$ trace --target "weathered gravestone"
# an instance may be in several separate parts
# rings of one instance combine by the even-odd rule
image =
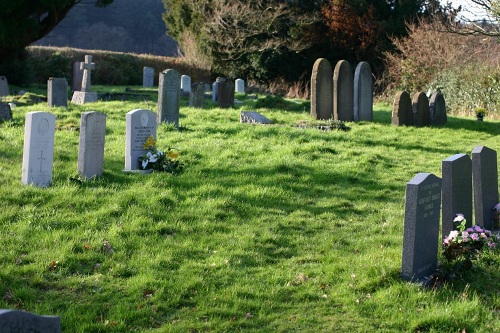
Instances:
[[[217,83],[216,81],[212,83],[212,102],[216,102],[217,101],[218,89],[218,81]]]
[[[472,172],[474,195],[474,210],[475,224],[482,226],[490,231],[493,227],[492,214],[493,207],[499,202],[498,183],[497,152],[485,146],[476,146],[472,152]]]
[[[218,97],[217,101],[220,108],[229,108],[234,106],[234,83],[226,81],[220,81],[222,82],[218,82]]]
[[[28,112],[25,117],[25,128],[23,154],[22,173],[22,184],[32,184],[39,187],[45,187],[50,186],[52,179],[52,173],[54,149],[55,121],[55,115],[45,112]]]
[[[104,113],[90,111],[92,112],[85,112],[81,115],[80,130],[79,152],[78,155],[78,172],[84,179],[101,176],[103,172],[105,135],[106,129],[106,116]]]
[[[82,62],[76,61],[72,63],[72,91],[81,91],[82,86],[83,74],[83,70],[81,67]]]
[[[154,68],[148,67],[143,67],[143,87],[153,87],[154,85],[154,77],[155,73],[154,72]]]
[[[333,112],[335,120],[344,121],[354,121],[353,98],[354,98],[353,91],[354,88],[352,68],[348,61],[342,60],[335,65],[333,80],[334,87],[333,100]]]
[[[245,93],[245,81],[242,79],[236,79],[235,82],[235,92],[238,93]]]
[[[431,124],[436,126],[445,125],[447,122],[446,106],[444,96],[440,92],[436,92],[432,94],[432,95],[429,101],[430,116],[431,120]]]
[[[437,264],[440,213],[441,203],[441,179],[434,175],[429,173],[420,173],[407,183],[406,190],[406,195],[402,260],[402,270],[401,277],[406,280],[427,284],[429,280],[428,277],[435,271]]]
[[[10,93],[7,78],[4,76],[0,76],[0,97],[2,96],[6,96],[10,95]]]
[[[272,124],[272,121],[264,116],[257,112],[253,112],[249,111],[251,112],[241,112],[240,117],[240,122],[242,123],[263,124]]]
[[[80,64],[80,69],[83,70],[83,75],[81,87],[81,91],[74,91],[72,99],[72,103],[81,105],[83,104],[97,101],[97,92],[91,92],[91,72],[95,67],[95,63],[92,62],[92,55],[85,55],[85,62]]]
[[[372,72],[370,67],[367,62],[360,62],[356,67],[354,77],[354,99],[353,103],[354,115],[354,121],[373,121],[373,87]]]
[[[332,68],[328,60],[324,58],[320,58],[315,61],[313,66],[311,78],[311,106],[310,113],[312,118],[316,119],[327,120],[333,118],[333,79]]]
[[[67,107],[68,103],[68,84],[65,78],[54,78],[52,77],[48,79],[47,86],[47,101],[49,107]]]
[[[413,119],[412,104],[410,95],[405,91],[400,91],[396,94],[393,105],[392,117],[391,124],[397,126],[413,126]]]
[[[189,96],[189,95],[191,91],[191,77],[187,75],[182,75],[181,78],[181,91],[184,96]]]
[[[143,147],[146,140],[151,136],[156,140],[156,117],[155,113],[149,110],[141,109],[137,109],[131,111],[126,114],[126,119],[125,162],[125,171],[140,170],[139,160],[138,160],[141,155],[147,152]],[[179,89],[179,85],[177,85],[177,89]]]
[[[412,106],[414,126],[418,127],[427,126],[431,124],[430,112],[429,107],[429,100],[424,92],[418,92],[414,94],[412,101]]]
[[[55,316],[42,316],[23,311],[0,309],[0,333],[61,333],[61,322],[59,317]]]
[[[8,103],[4,103],[0,102],[0,121],[7,121],[12,119],[12,114],[11,107]]]
[[[442,238],[447,237],[454,228],[453,221],[458,213],[462,213],[467,221],[467,226],[472,226],[472,165],[471,158],[465,154],[456,154],[442,161]]]
[[[180,95],[180,74],[174,69],[167,69],[161,73],[159,78],[158,101],[158,108],[157,123],[168,122],[166,123],[171,123],[178,127],[179,123]]]
[[[197,83],[193,85],[192,90],[190,94],[189,105],[190,107],[199,108],[203,108],[205,91],[205,87],[203,83]]]

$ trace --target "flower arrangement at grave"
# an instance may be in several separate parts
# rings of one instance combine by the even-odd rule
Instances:
[[[486,109],[483,107],[478,107],[474,108],[474,111],[478,120],[482,120],[486,113]]]
[[[455,230],[452,230],[448,236],[443,241],[443,255],[447,260],[451,262],[461,258],[467,261],[473,260],[475,256],[482,251],[487,251],[496,247],[498,239],[490,230],[487,230],[477,225],[475,225],[469,228],[466,228],[466,220],[462,214],[456,214],[454,221]]]
[[[142,170],[151,170],[167,172],[174,174],[179,173],[182,169],[184,165],[179,161],[180,151],[175,148],[169,148],[165,151],[159,150],[156,146],[156,141],[151,134],[143,145],[143,149],[147,151],[139,157],[140,166]]]

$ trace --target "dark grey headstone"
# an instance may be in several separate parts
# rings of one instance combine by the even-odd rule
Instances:
[[[92,112],[85,112],[81,115],[80,130],[79,152],[78,157],[78,173],[84,178],[89,178],[101,176],[103,172],[105,135],[106,129],[106,115],[103,113],[91,111]]]
[[[7,78],[4,76],[0,76],[0,97],[2,96],[6,96],[10,95],[10,93]]]
[[[8,103],[4,103],[0,102],[0,120],[3,121],[7,121],[12,119],[12,111],[10,106]]]
[[[360,62],[355,69],[354,80],[354,121],[373,121],[373,85],[372,72],[370,67],[367,62]]]
[[[472,167],[474,195],[474,206],[475,224],[482,226],[487,229],[491,230],[493,228],[492,213],[493,207],[499,202],[498,183],[497,152],[485,146],[476,146],[472,152]]]
[[[440,92],[435,92],[431,97],[429,101],[429,105],[431,121],[431,124],[436,126],[445,125],[447,122],[446,105],[444,97]]]
[[[140,170],[139,161],[139,157],[147,151],[142,147],[151,134],[156,141],[156,133],[157,125],[155,119],[155,113],[149,110],[141,109],[137,109],[131,111],[126,114],[126,135],[125,146],[126,144],[125,153],[125,171]],[[179,90],[181,86],[177,86]]]
[[[154,72],[154,68],[145,66],[144,68],[143,66],[143,87],[153,87],[154,85],[154,77],[155,73]]]
[[[264,116],[257,112],[242,112],[240,115],[240,122],[243,123],[264,124],[272,124],[272,121]]]
[[[431,124],[430,112],[429,107],[429,100],[424,92],[419,92],[414,94],[412,101],[412,105],[413,115],[414,126],[418,127],[427,126]]]
[[[354,89],[353,74],[351,66],[348,61],[342,60],[335,65],[333,81],[334,81],[333,107],[334,119],[341,121],[354,121],[354,116],[353,103],[354,95],[353,91]]]
[[[0,332],[3,333],[61,333],[61,325],[60,318],[56,316],[42,316],[23,311],[0,309]]]
[[[402,278],[409,281],[426,283],[427,278],[435,271],[437,264],[441,196],[441,179],[434,175],[429,173],[420,173],[407,183],[406,190],[406,195],[402,260]]]
[[[52,77],[48,79],[47,86],[47,101],[49,107],[67,107],[68,103],[68,84],[65,78],[54,78]]]
[[[180,86],[180,74],[174,69],[168,69],[160,73],[159,79],[158,100],[158,106],[157,123],[163,123],[161,122],[171,123],[178,127],[179,123],[180,95],[181,91]]]
[[[310,113],[312,118],[326,120],[333,118],[333,77],[332,68],[328,60],[324,58],[320,58],[315,61],[312,71],[311,80],[311,108]]]
[[[203,108],[204,100],[205,88],[203,83],[195,83],[192,87],[190,95],[189,104],[190,107],[199,108]]]
[[[410,95],[405,91],[400,91],[396,94],[393,105],[392,117],[391,124],[397,126],[413,126],[413,120],[412,103]]]
[[[458,213],[463,214],[467,221],[467,226],[472,226],[472,165],[471,158],[465,154],[456,154],[442,161],[442,238],[447,237],[454,228],[453,221]]]
[[[234,106],[234,94],[235,96],[234,88],[234,84],[233,82],[225,81],[221,81],[219,82],[218,83],[218,96],[217,100],[219,108],[230,108]]]
[[[218,83],[216,80],[214,83],[213,81],[212,88],[212,102],[217,102],[218,88]]]
[[[83,69],[81,69],[81,66],[82,62],[73,62],[72,65],[72,91],[81,91],[83,75]]]

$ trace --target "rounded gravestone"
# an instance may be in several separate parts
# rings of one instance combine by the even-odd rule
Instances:
[[[414,121],[414,125],[418,127],[427,126],[431,124],[431,121],[429,105],[429,100],[424,92],[418,92],[413,95],[412,103],[413,117]]]
[[[410,96],[407,91],[400,91],[396,94],[393,105],[392,117],[391,124],[397,126],[413,126],[413,121],[412,104]]]
[[[333,79],[334,83],[333,106],[334,119],[342,121],[354,121],[353,99],[354,97],[353,93],[354,87],[352,68],[348,61],[342,60],[336,64]]]
[[[431,121],[432,125],[445,125],[447,122],[446,106],[444,96],[440,92],[436,92],[432,94],[432,95],[429,101],[429,105]]]
[[[370,67],[367,62],[360,62],[356,67],[354,77],[354,121],[373,121],[373,87],[372,72]]]
[[[331,119],[333,115],[333,85],[332,68],[328,60],[324,58],[319,58],[314,62],[311,79],[311,117],[324,120]]]

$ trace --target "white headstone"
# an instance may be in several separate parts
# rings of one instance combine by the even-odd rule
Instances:
[[[90,178],[102,175],[104,159],[104,150],[106,126],[106,115],[100,112],[91,111],[82,113],[80,125],[80,136],[78,160],[78,173],[84,178]]]
[[[187,95],[188,96],[191,91],[191,77],[187,75],[182,75],[181,78],[181,90],[183,95]]]
[[[150,110],[140,109],[129,111],[126,116],[125,164],[125,171],[140,170],[139,161],[139,157],[146,152],[142,146],[151,134],[155,140],[156,138],[156,114]]]
[[[245,93],[245,81],[242,79],[236,79],[235,82],[235,92],[240,93]]]
[[[154,85],[154,68],[148,67],[143,67],[143,87],[153,87]]]
[[[55,121],[55,115],[45,112],[28,112],[25,117],[25,127],[22,172],[22,184],[33,184],[34,186],[43,187],[50,186],[52,179],[52,172],[54,149]]]

